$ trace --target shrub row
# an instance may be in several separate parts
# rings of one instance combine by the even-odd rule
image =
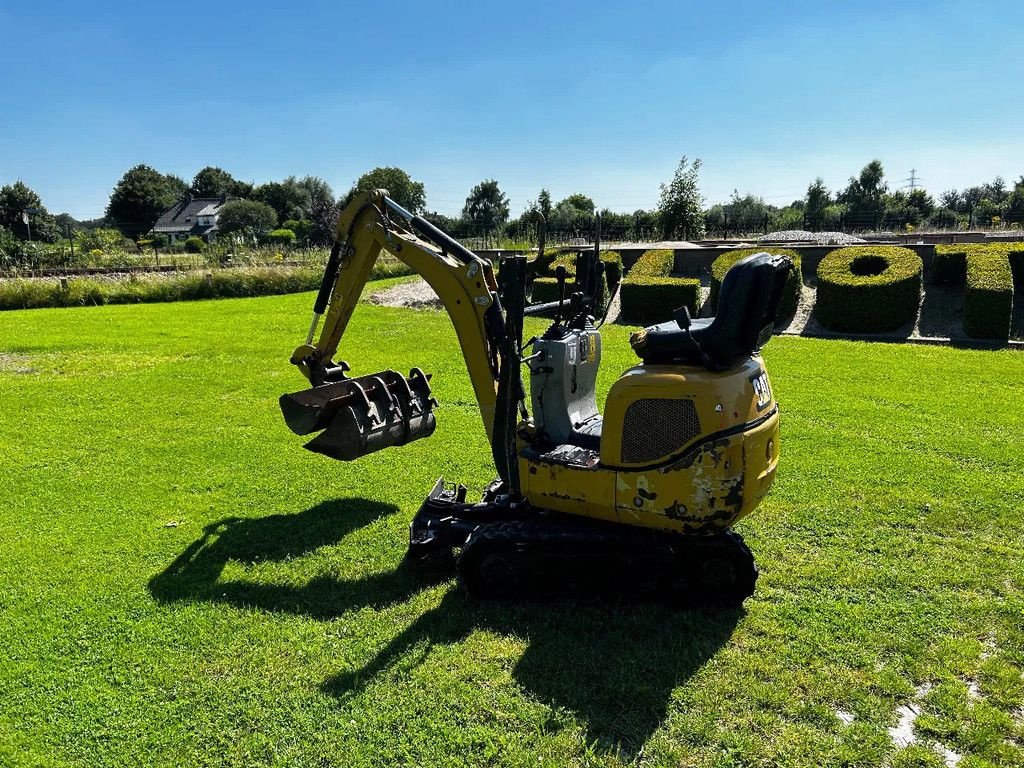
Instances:
[[[674,264],[674,250],[652,250],[644,253],[627,273],[620,287],[622,318],[628,322],[643,325],[648,325],[672,319],[674,310],[684,305],[689,308],[691,315],[696,316],[699,298],[700,283],[698,279],[671,277]]]
[[[779,311],[778,319],[788,319],[794,315],[798,306],[802,287],[801,257],[795,250],[766,247],[727,251],[712,263],[709,300],[714,313],[718,311],[718,298],[725,275],[734,264],[745,257],[759,253],[787,256],[792,260],[794,267],[787,279],[786,287]]]
[[[1005,243],[941,245],[936,247],[935,266],[936,280],[950,284],[965,284],[964,303],[964,329],[967,335],[977,338],[988,338],[1006,341],[1009,336],[1014,292],[1013,267],[1024,268],[1024,251],[1019,244]]]
[[[821,323],[832,330],[869,333],[894,330],[915,319],[920,302],[922,278],[922,260],[913,250],[895,246],[841,248],[828,253],[818,265],[818,283],[815,313]]]
[[[564,266],[567,272],[567,294],[571,293],[576,270],[576,253],[560,252],[546,253],[543,260],[536,260],[532,263],[534,275],[531,297],[532,303],[546,303],[558,300],[558,286],[554,274],[558,266]],[[619,252],[610,251],[601,253],[601,259],[604,265],[604,281],[600,288],[597,304],[597,311],[601,311],[621,279],[622,269],[622,261]]]

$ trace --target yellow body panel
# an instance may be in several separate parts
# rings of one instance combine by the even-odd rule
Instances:
[[[523,443],[520,447],[520,474],[525,495],[536,505],[570,513],[645,527],[706,534],[727,528],[755,509],[772,484],[778,460],[779,413],[759,356],[723,373],[690,366],[638,366],[624,373],[612,387],[605,406],[599,459],[582,451],[558,451],[540,456]],[[654,408],[655,421],[630,421],[630,407]],[[665,413],[684,413],[688,415],[686,424],[657,420],[658,408],[666,408]],[[623,447],[631,442],[644,445],[648,454],[639,459]],[[662,455],[650,455],[650,445],[664,445]]]

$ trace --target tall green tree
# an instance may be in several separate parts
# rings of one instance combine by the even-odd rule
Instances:
[[[550,193],[546,188],[542,188],[540,192],[536,203],[537,209],[543,215],[546,221],[551,216],[552,208],[552,199]]]
[[[219,197],[225,195],[244,198],[250,197],[253,189],[251,184],[237,180],[226,170],[213,166],[208,166],[198,171],[193,179],[191,189],[196,196],[203,197]]]
[[[881,162],[876,159],[867,164],[856,178],[851,177],[846,188],[839,197],[839,202],[846,204],[846,221],[851,228],[874,229],[880,225],[885,211],[884,198],[887,191],[887,186],[884,181],[884,170]]]
[[[248,200],[232,200],[224,204],[218,211],[218,230],[225,235],[238,234],[251,238],[257,237],[273,229],[277,223],[277,215],[273,208],[263,202]]]
[[[368,192],[377,189],[385,189],[393,200],[407,210],[414,214],[422,213],[425,209],[426,199],[425,187],[422,182],[414,181],[407,172],[397,167],[377,167],[360,176],[343,200],[342,204],[346,203],[355,192]]]
[[[1006,205],[1005,218],[1008,222],[1017,224],[1024,223],[1024,175],[1014,185],[1013,191],[1009,194]]]
[[[831,195],[822,178],[818,176],[809,186],[806,194],[804,212],[807,224],[812,230],[820,230],[823,222],[825,209],[832,203]]]
[[[111,194],[105,214],[125,236],[134,239],[151,229],[162,212],[184,197],[188,190],[188,185],[181,179],[175,176],[161,173],[148,165],[140,164],[128,170],[118,182]]]
[[[704,236],[705,229],[703,210],[703,198],[699,190],[699,171],[702,163],[699,158],[691,162],[683,155],[670,183],[661,185],[658,212],[663,237],[670,238],[698,239]]]
[[[306,176],[297,183],[309,194],[309,206],[307,219],[310,223],[308,240],[311,245],[328,245],[332,243],[335,237],[339,208],[332,189],[328,183],[320,177]]]
[[[497,180],[490,179],[482,181],[473,188],[466,199],[462,214],[464,219],[478,230],[481,234],[489,234],[507,221],[509,216],[509,201],[507,197],[500,189]]]
[[[23,240],[28,238],[30,226],[32,239],[45,242],[54,242],[59,238],[60,234],[55,221],[43,205],[40,196],[23,182],[19,180],[12,184],[0,187],[0,224],[18,239]],[[23,216],[27,211],[29,226],[25,224]]]

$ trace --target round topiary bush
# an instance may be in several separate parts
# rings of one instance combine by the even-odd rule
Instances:
[[[823,325],[833,330],[866,333],[891,331],[915,320],[919,306],[922,286],[922,260],[913,250],[896,246],[858,247],[839,248],[827,254],[817,267],[818,282],[815,315]]]
[[[204,249],[205,245],[204,241],[199,236],[191,236],[185,240],[184,246],[184,250],[189,253],[202,253]]]

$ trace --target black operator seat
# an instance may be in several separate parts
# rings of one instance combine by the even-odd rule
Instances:
[[[648,327],[630,336],[631,346],[645,364],[668,364],[701,365],[713,371],[725,370],[756,353],[771,337],[788,275],[793,266],[788,257],[759,253],[740,260],[727,272],[720,289],[717,315],[711,318],[691,320],[685,307],[676,311],[675,320]]]

